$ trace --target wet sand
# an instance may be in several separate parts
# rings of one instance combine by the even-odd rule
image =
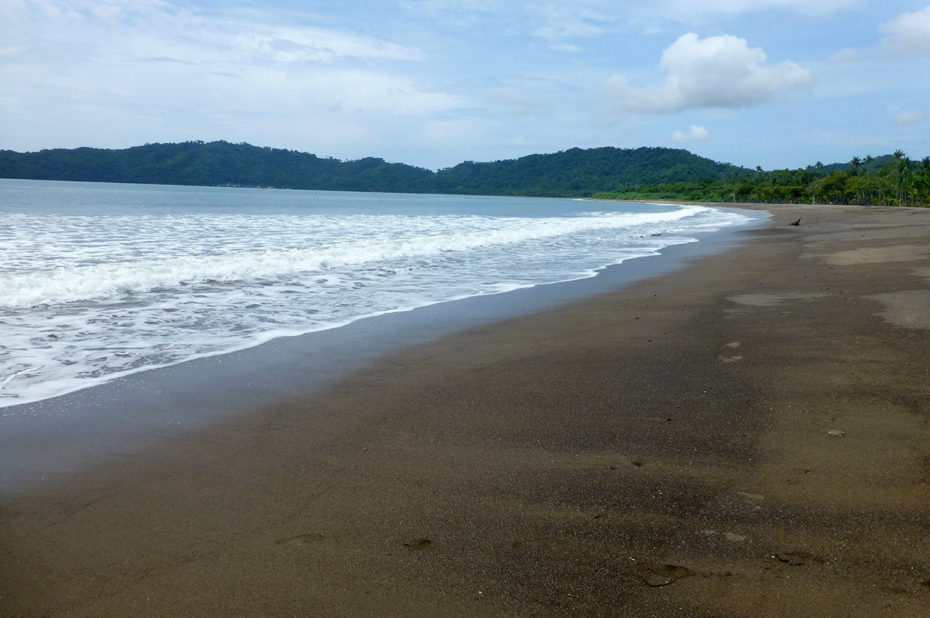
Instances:
[[[314,394],[289,398],[168,443],[4,498],[0,510],[0,615],[333,615],[927,616],[930,608],[930,210],[776,206],[771,227],[750,233],[745,247],[701,259],[686,269],[553,310],[483,326],[395,353]]]

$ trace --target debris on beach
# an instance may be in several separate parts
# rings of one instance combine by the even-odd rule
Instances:
[[[803,551],[794,551],[776,554],[774,557],[780,561],[791,566],[803,566],[809,563],[823,564],[824,560],[816,555]]]
[[[683,566],[670,564],[654,565],[644,564],[640,566],[644,569],[641,575],[641,580],[647,585],[651,587],[661,587],[669,585],[680,579],[687,577],[694,576],[695,572]]]
[[[433,543],[430,539],[424,538],[418,538],[404,544],[402,545],[411,551],[418,551],[426,549],[430,547]]]

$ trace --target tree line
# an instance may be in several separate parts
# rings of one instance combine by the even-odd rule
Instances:
[[[729,177],[718,179],[704,179],[694,182],[648,183],[633,183],[616,190],[596,193],[595,197],[602,199],[661,199],[697,201],[768,203],[801,203],[898,206],[930,206],[930,157],[925,157],[920,161],[913,161],[898,149],[894,154],[876,158],[869,156],[853,158],[848,164],[825,166],[820,163],[806,168],[765,171],[758,167],[755,171],[740,171]]]

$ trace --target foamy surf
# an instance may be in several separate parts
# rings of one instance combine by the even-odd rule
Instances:
[[[654,255],[666,246],[695,241],[695,234],[744,222],[742,215],[700,206],[611,204],[565,200],[296,192],[166,187],[1,181],[0,249],[5,257],[0,273],[0,407],[37,401],[131,373],[252,346],[273,338],[337,327],[362,318],[451,300],[594,276],[602,268],[635,257]]]

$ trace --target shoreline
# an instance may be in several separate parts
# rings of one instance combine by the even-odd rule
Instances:
[[[690,233],[692,237],[682,244],[700,242],[704,243],[700,251],[684,250],[673,243],[661,247],[652,254],[646,253],[631,257],[624,257],[621,262],[607,263],[587,270],[583,273],[565,274],[565,278],[519,285],[515,284],[511,289],[490,292],[474,291],[465,295],[438,300],[422,300],[365,314],[347,316],[338,321],[323,322],[311,328],[293,327],[286,332],[282,330],[251,333],[247,340],[224,349],[200,354],[159,365],[145,365],[93,378],[84,378],[85,384],[80,384],[82,380],[72,379],[67,386],[56,386],[21,397],[0,397],[0,416],[21,413],[28,414],[42,413],[42,408],[54,406],[54,401],[68,399],[77,392],[98,387],[136,374],[162,370],[173,366],[194,363],[211,357],[231,355],[257,348],[275,340],[296,338],[307,339],[327,331],[343,329],[361,321],[367,322],[388,319],[392,315],[424,311],[435,305],[448,305],[460,302],[468,302],[481,297],[521,293],[535,288],[562,287],[595,278],[604,279],[605,274],[617,269],[632,270],[629,275],[608,276],[609,284],[591,284],[588,292],[571,291],[565,294],[566,301],[586,295],[591,295],[659,271],[656,267],[630,266],[634,261],[638,266],[643,258],[665,257],[673,253],[682,253],[684,261],[703,254],[711,242],[709,251],[714,251],[713,243],[719,243],[722,238],[765,224],[765,219],[756,212],[746,214],[747,209],[721,207],[717,210],[740,212],[747,220],[712,231],[696,230]],[[536,304],[532,296],[542,296],[530,291],[529,307],[524,313],[531,313],[546,307]],[[487,320],[505,319],[515,314],[513,310],[505,310],[498,316],[490,315]],[[464,315],[462,330],[476,324],[470,322]],[[548,294],[555,300],[559,293]],[[32,368],[28,367],[19,373],[25,373]]]
[[[112,380],[45,399],[0,408],[0,498],[62,474],[67,475],[89,465],[127,456],[189,433],[206,430],[225,419],[290,398],[310,394],[391,353],[486,324],[542,311],[620,288],[642,279],[684,268],[688,263],[745,241],[744,232],[767,224],[757,213],[745,223],[710,232],[696,232],[697,242],[667,245],[655,255],[632,258],[600,268],[594,276],[542,284],[501,293],[478,295],[360,318],[337,327],[271,339],[263,343],[126,374]]]
[[[14,615],[309,614],[783,616],[921,616],[930,610],[930,532],[926,499],[930,485],[930,392],[925,351],[930,348],[930,211],[901,208],[774,206],[772,225],[751,232],[740,245],[613,291],[490,323],[389,353],[308,395],[289,396],[135,454],[123,455],[0,501],[0,604]]]

